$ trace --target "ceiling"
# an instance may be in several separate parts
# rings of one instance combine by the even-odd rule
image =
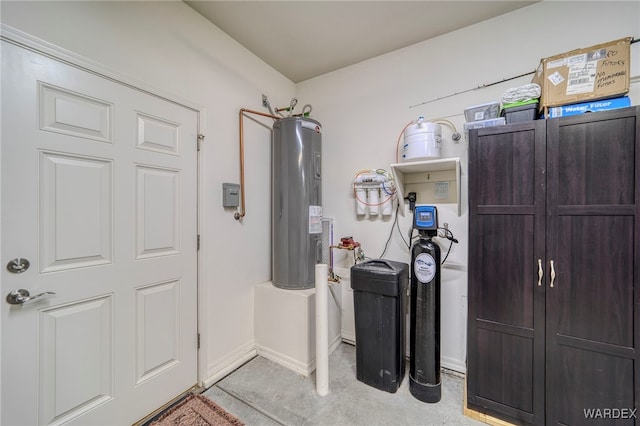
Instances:
[[[285,76],[296,83],[381,55],[512,11],[529,5],[537,1],[511,0],[487,1],[483,0],[465,1],[315,1],[304,0],[292,1],[213,1],[183,0],[190,6],[230,36]]]

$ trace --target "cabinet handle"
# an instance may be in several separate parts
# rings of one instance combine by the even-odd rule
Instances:
[[[542,259],[538,259],[538,281],[537,285],[540,286],[541,286],[543,275]]]
[[[554,282],[556,275],[555,269],[554,266],[554,261],[552,260],[550,260],[550,264],[551,272],[550,277],[551,275],[550,287],[553,288],[554,286]]]

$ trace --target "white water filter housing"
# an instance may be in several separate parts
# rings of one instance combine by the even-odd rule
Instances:
[[[381,212],[383,216],[389,216],[392,214],[392,210],[393,206],[392,203],[392,199],[393,197],[389,193],[385,185],[385,183],[381,183],[381,191],[383,200],[381,204]]]
[[[437,159],[441,157],[442,136],[442,130],[441,125],[424,121],[424,117],[421,116],[416,122],[407,127],[404,133],[404,143],[402,153],[402,157],[403,161],[416,161],[433,159]]]
[[[369,216],[377,216],[379,213],[379,190],[376,186],[375,188],[368,188],[368,198]]]
[[[379,169],[375,169],[358,172],[353,181],[356,204],[356,214],[359,216],[369,215],[372,219],[376,217],[381,213],[384,216],[392,215],[393,203],[395,196],[395,186],[390,175],[385,170]]]
[[[366,204],[367,196],[367,192],[365,188],[361,186],[357,186],[355,189],[356,199],[356,214],[359,216],[366,215],[368,210]]]

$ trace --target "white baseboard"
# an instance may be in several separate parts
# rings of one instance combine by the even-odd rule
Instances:
[[[254,342],[251,341],[233,351],[221,359],[213,363],[208,366],[207,378],[204,381],[204,387],[208,388],[215,383],[223,378],[227,375],[253,358],[258,355]]]
[[[313,370],[311,362],[305,363],[296,359],[291,357],[269,348],[260,345],[256,345],[257,354],[306,377],[310,375]]]
[[[329,348],[328,353],[331,354],[339,345],[342,341],[342,339],[340,335],[338,335],[334,337],[333,341],[329,343]]]
[[[356,340],[355,339],[355,333],[351,330],[347,330],[343,329],[342,328],[341,333],[342,340],[350,344],[355,345]]]
[[[460,360],[452,358],[446,357],[441,357],[441,367],[461,373],[466,375],[466,366],[464,362]]]
[[[258,355],[262,356],[280,365],[306,377],[310,376],[316,368],[315,361],[315,353],[310,361],[306,363],[288,356],[266,347],[260,345],[256,345],[256,348]],[[341,335],[337,335],[330,343],[328,353],[331,354],[339,345],[342,341]]]

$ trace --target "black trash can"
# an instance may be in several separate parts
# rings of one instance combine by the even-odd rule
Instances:
[[[406,295],[409,278],[409,265],[401,262],[378,259],[358,264],[351,268],[351,287],[354,291],[354,306],[356,349],[356,371],[358,380],[368,385],[394,394],[402,383],[405,371],[405,329]]]

